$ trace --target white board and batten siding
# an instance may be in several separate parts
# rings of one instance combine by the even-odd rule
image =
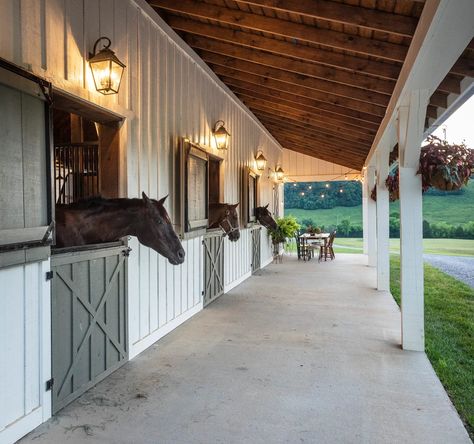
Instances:
[[[51,376],[51,354],[50,283],[45,280],[45,274],[49,269],[49,260],[0,269],[0,298],[2,305],[0,312],[0,348],[1,352],[0,369],[0,443],[4,444],[13,442],[46,420],[51,416],[51,393],[45,391],[45,383]],[[9,399],[8,403],[1,400]]]
[[[291,181],[300,182],[325,181],[340,180],[345,180],[346,177],[351,180],[360,178],[361,171],[352,169],[293,151],[287,149],[283,149],[283,168],[285,172],[289,177]]]
[[[237,203],[241,194],[242,170],[245,166],[254,167],[254,156],[260,148],[268,159],[268,166],[273,169],[283,161],[281,147],[230,91],[157,15],[144,0],[1,0],[0,57],[19,65],[52,82],[55,88],[123,116],[125,121],[120,131],[121,196],[138,197],[144,190],[150,197],[157,198],[170,194],[166,207],[174,219],[178,179],[176,175],[177,152],[179,139],[185,137],[198,144],[213,147],[212,129],[216,120],[224,120],[231,137],[230,149],[224,155],[224,202]],[[134,356],[202,308],[203,270],[202,237],[182,241],[187,260],[180,266],[172,266],[161,256],[132,239],[128,270],[129,306],[129,333],[130,357]],[[95,91],[86,56],[99,36],[108,36],[117,55],[126,65],[119,95],[103,96]],[[251,255],[250,232],[244,228],[238,243],[225,242],[225,286],[228,290],[250,274]],[[22,301],[18,307],[11,307],[20,325],[27,326],[23,334],[32,334],[31,306]],[[16,268],[1,271],[3,279],[6,275],[18,285],[28,286],[27,279],[30,269]],[[272,205],[272,181],[265,172],[260,180],[260,203]],[[22,401],[23,411],[8,408],[7,420],[23,417],[28,409],[34,409],[33,393],[28,402]],[[262,230],[262,264],[269,261],[271,253],[264,230]],[[48,302],[49,287],[40,289],[43,303]],[[24,297],[40,297],[27,291]],[[46,320],[42,319],[40,328],[47,328]],[[43,415],[49,411],[43,403]],[[15,340],[28,341],[27,336]]]

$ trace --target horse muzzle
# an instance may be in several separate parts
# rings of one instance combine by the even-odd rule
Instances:
[[[185,252],[183,248],[179,249],[174,257],[169,257],[168,260],[172,265],[178,265],[182,264],[185,260]]]

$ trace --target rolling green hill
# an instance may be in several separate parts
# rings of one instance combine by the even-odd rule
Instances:
[[[474,221],[474,183],[472,179],[463,194],[441,195],[425,195],[423,198],[423,205],[424,219],[431,223],[436,222],[445,222],[452,225],[466,224],[470,221]],[[285,209],[285,215],[290,214],[294,216],[300,221],[304,219],[312,219],[318,225],[337,225],[342,219],[348,219],[352,225],[362,225],[362,205],[351,207],[337,207],[330,209],[304,210],[302,209]],[[390,212],[399,212],[399,206],[397,201],[390,204]]]

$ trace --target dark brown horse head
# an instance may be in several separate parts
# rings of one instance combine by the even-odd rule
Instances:
[[[255,210],[255,216],[261,225],[268,229],[275,229],[277,228],[277,224],[273,217],[268,209],[269,204],[265,205],[267,206],[261,207],[256,207]]]
[[[223,230],[225,234],[223,235],[228,235],[230,240],[235,242],[239,239],[240,235],[239,217],[238,216],[237,207],[239,203],[235,204],[219,203],[213,203],[209,205],[209,228],[219,228]]]
[[[168,195],[158,201],[151,199],[142,191],[142,197],[145,207],[145,219],[141,222],[144,229],[137,233],[137,237],[141,243],[153,249],[168,259],[171,264],[178,265],[184,262],[185,258],[185,252],[172,224],[167,212],[163,205]]]
[[[239,219],[237,209],[238,203],[234,204],[227,204],[224,213],[224,217],[220,225],[223,230],[224,230],[226,235],[228,235],[230,241],[235,242],[240,238],[240,230]]]

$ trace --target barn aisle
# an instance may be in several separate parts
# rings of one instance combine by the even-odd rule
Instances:
[[[423,353],[403,352],[400,348],[400,316],[398,308],[389,294],[375,291],[375,271],[363,265],[365,257],[357,255],[338,255],[336,261],[318,264],[317,260],[305,263],[286,257],[283,264],[270,265],[221,298],[67,407],[56,416],[23,439],[21,443],[262,443],[470,443],[469,439],[452,405]]]

